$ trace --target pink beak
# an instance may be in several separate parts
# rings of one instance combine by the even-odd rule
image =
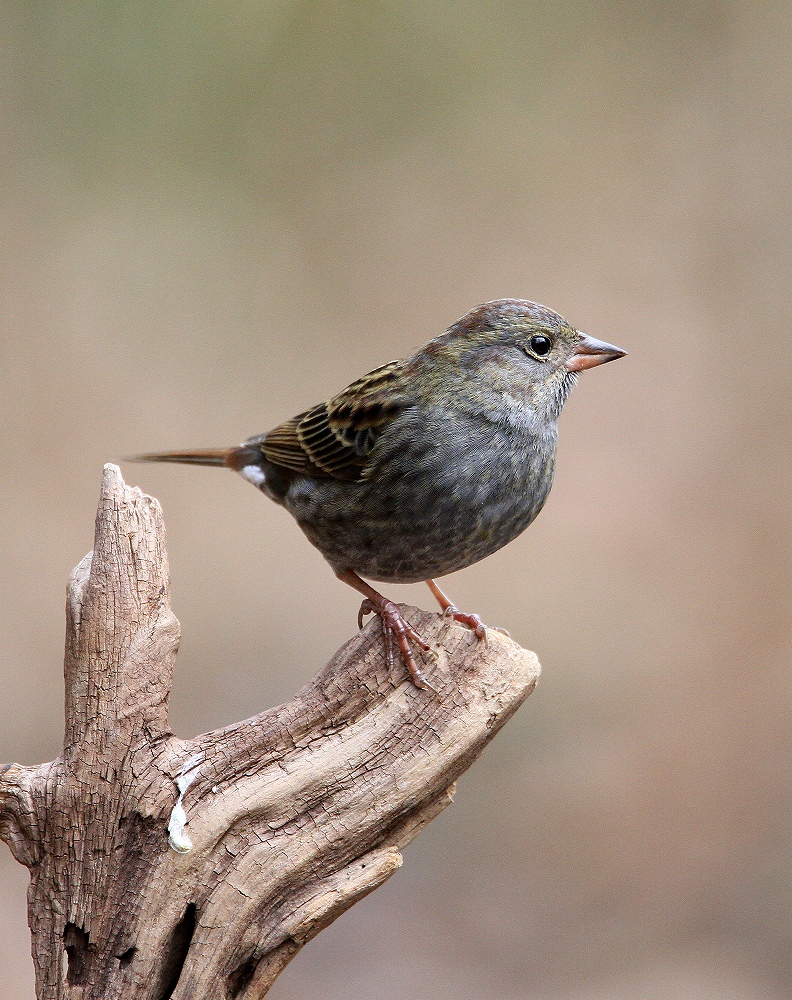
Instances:
[[[574,353],[566,360],[566,368],[572,372],[579,372],[625,356],[627,352],[615,346],[595,339],[584,333],[578,331],[580,339],[576,346]]]

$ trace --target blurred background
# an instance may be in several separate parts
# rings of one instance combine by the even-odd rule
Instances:
[[[478,302],[505,295],[540,300],[592,335],[628,349],[629,358],[583,376],[562,417],[557,480],[548,506],[531,530],[496,556],[445,581],[454,600],[538,652],[544,672],[536,692],[459,785],[456,802],[406,852],[403,870],[312,942],[276,982],[273,999],[426,1000],[771,1000],[789,996],[792,971],[790,744],[790,479],[792,15],[785,4],[620,2],[272,2],[143,3],[4,4],[0,77],[2,143],[0,349],[1,761],[42,762],[58,755],[62,739],[64,595],[68,573],[90,548],[102,464],[135,451],[234,444],[325,398],[371,368],[408,353]],[[336,580],[287,514],[235,477],[206,468],[124,466],[125,477],[161,500],[168,529],[173,605],[184,631],[172,697],[172,727],[185,737],[247,716],[291,697],[354,631],[359,598]],[[34,997],[25,904],[27,874],[0,844],[0,980],[6,1000]],[[426,588],[394,588],[391,597],[432,608]]]

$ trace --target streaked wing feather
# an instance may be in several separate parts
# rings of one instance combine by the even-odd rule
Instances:
[[[307,415],[308,411],[294,417],[273,429],[262,438],[260,442],[261,449],[267,459],[276,464],[297,472],[308,472],[310,464],[308,457],[300,444],[297,434],[297,428],[301,420]]]
[[[344,480],[360,480],[364,478],[369,456],[382,430],[406,405],[402,387],[403,361],[394,361],[373,371],[348,387],[328,402],[320,404],[277,427],[264,437],[260,447],[270,461],[300,473]]]

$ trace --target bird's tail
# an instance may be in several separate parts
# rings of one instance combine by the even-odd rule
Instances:
[[[196,450],[156,453],[149,453],[132,456],[127,460],[139,462],[163,462],[193,464],[204,466],[228,466],[231,454],[239,449],[232,448],[230,449]]]

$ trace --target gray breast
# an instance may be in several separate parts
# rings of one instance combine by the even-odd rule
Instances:
[[[442,576],[481,560],[519,535],[541,510],[552,484],[556,438],[554,426],[537,435],[528,427],[459,418],[450,421],[437,414],[433,420],[412,412],[381,442],[368,480],[358,483],[296,478],[284,501],[308,537],[337,571],[350,568],[372,580],[407,583]],[[410,421],[421,420],[421,427],[410,427]]]

